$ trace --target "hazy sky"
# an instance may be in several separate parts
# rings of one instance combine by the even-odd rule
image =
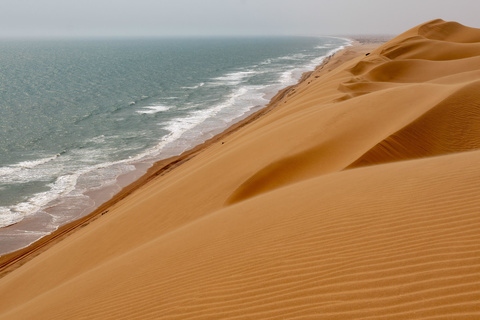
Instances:
[[[0,37],[33,37],[142,36],[237,35],[321,35],[372,34],[398,34],[420,23],[437,18],[456,21],[469,26],[480,28],[480,0],[285,0],[0,0]]]

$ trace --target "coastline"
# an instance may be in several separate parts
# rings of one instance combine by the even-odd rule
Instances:
[[[474,318],[479,315],[480,249],[480,165],[480,30],[437,19],[416,26],[379,46],[349,48],[339,53],[314,72],[305,74],[303,81],[279,94],[272,110],[182,160],[172,158],[163,171],[85,224],[65,234],[61,241],[54,241],[33,258],[19,259],[0,280],[0,319],[149,319],[330,318],[353,319],[388,318],[429,319],[433,317],[456,318]]]
[[[226,129],[227,127],[266,105],[280,89],[296,83],[303,72],[311,70],[325,57],[350,42],[345,39],[312,36],[256,39],[209,39],[195,44],[194,40],[180,41],[187,54],[175,58],[175,43],[165,39],[147,40],[144,45],[134,40],[119,40],[105,46],[110,51],[118,45],[127,50],[116,51],[123,62],[110,66],[112,73],[129,74],[128,78],[103,76],[94,70],[102,69],[96,56],[102,53],[98,46],[87,44],[91,60],[80,62],[92,70],[91,76],[104,77],[104,84],[96,89],[105,93],[98,107],[87,104],[67,103],[63,108],[71,115],[64,118],[79,124],[67,126],[61,136],[47,135],[27,153],[14,132],[0,143],[3,151],[1,159],[0,256],[26,246],[63,225],[83,217],[124,187],[142,176],[156,161],[178,155]],[[49,101],[68,99],[68,91],[57,91],[40,90],[38,99],[44,107]],[[179,63],[175,68],[158,62],[157,58],[165,54]],[[13,123],[22,123],[22,118],[14,119],[7,116],[2,118],[6,127],[15,130]],[[141,64],[133,53],[135,48],[150,53]],[[195,50],[188,50],[189,45],[199,45],[204,53],[211,49],[211,54],[196,55]],[[94,104],[95,98],[82,89],[82,95]],[[52,56],[50,51],[38,52],[39,59]],[[31,112],[48,115],[49,110],[34,108]],[[40,116],[38,127],[50,131],[48,123],[42,123]],[[41,77],[32,73],[32,81],[42,84]],[[72,80],[79,76],[79,85],[84,85],[80,79],[84,76],[72,74]],[[72,43],[67,48],[73,52],[78,43]],[[217,46],[225,46],[226,51],[218,50]],[[49,50],[55,50],[55,44],[49,45]],[[33,141],[38,138],[34,136],[27,139]],[[16,105],[12,97],[12,109]],[[69,87],[76,88],[73,82]],[[21,49],[14,46],[13,51]],[[72,55],[65,51],[67,57]]]
[[[303,83],[307,82],[314,73],[317,78],[320,74],[329,72],[339,65],[377,47],[383,43],[387,39],[377,38],[372,38],[371,41],[364,41],[360,42],[353,39],[350,46],[336,52],[332,55],[325,57],[321,64],[316,66],[314,70],[305,72],[299,80],[297,84],[289,86],[280,90],[270,101],[266,106],[230,126],[220,133],[200,144],[186,151],[179,155],[158,161],[143,175],[138,179],[124,187],[109,200],[104,203],[87,215],[79,219],[62,226],[53,232],[43,237],[24,248],[6,254],[0,257],[0,279],[4,276],[27,262],[57,243],[61,241],[77,230],[84,227],[105,215],[114,207],[121,204],[122,200],[134,193],[153,180],[157,178],[165,175],[179,166],[192,159],[211,146],[224,140],[231,134],[248,125],[272,111]]]

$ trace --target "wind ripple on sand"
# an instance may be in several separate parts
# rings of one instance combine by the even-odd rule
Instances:
[[[160,316],[165,319],[254,318],[290,318],[316,317],[346,319],[385,317],[394,319],[439,317],[466,318],[480,315],[480,237],[478,232],[480,217],[476,211],[480,204],[480,171],[477,164],[480,159],[480,152],[472,152],[341,172],[296,184],[219,211],[177,232],[158,239],[74,279],[66,285],[35,299],[22,308],[41,315],[46,304],[54,298],[59,310],[46,308],[51,319],[62,318],[62,305],[75,297],[81,298],[68,308],[69,315],[74,318],[90,313],[103,320],[121,316],[131,319]],[[449,172],[439,179],[437,170]],[[103,288],[92,296],[91,292],[97,287]],[[340,203],[337,199],[357,199]],[[125,266],[130,264],[136,267],[135,271]],[[457,163],[452,171],[451,162]],[[265,212],[260,218],[257,212]],[[78,290],[73,295],[71,288]]]
[[[372,51],[370,55],[356,58],[335,69],[328,69],[342,61],[341,56],[277,99],[279,104],[273,111],[228,137],[176,169],[141,188],[103,216],[0,280],[0,319],[150,319],[471,319],[480,318],[480,127],[480,30],[465,27],[457,23],[435,20],[414,28]]]

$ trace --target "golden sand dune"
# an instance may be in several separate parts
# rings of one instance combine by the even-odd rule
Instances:
[[[417,32],[419,35],[429,39],[453,42],[456,43],[471,43],[480,42],[480,35],[477,29],[464,26],[456,22],[446,22],[440,19],[436,19],[411,30],[411,32]]]
[[[418,158],[476,149],[480,149],[480,125],[480,79],[476,81],[466,85],[446,98],[409,124],[382,141],[355,162],[350,167],[365,164],[371,164]]]
[[[109,212],[75,232],[0,279],[0,319],[306,319],[480,319],[480,113],[480,30],[441,20],[434,20],[410,30],[376,49],[359,46],[344,51],[278,98],[273,111],[216,142],[172,171],[155,178],[109,208]]]

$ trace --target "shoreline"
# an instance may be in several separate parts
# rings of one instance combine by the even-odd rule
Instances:
[[[195,152],[159,165],[157,175],[136,188],[90,220],[12,263],[0,280],[0,319],[149,319],[330,318],[353,319],[400,318],[416,319],[447,318],[475,318],[479,315],[480,249],[480,165],[480,30],[438,19],[415,26],[385,43],[350,47],[331,58],[313,72],[306,73],[299,84],[282,90],[264,111],[214,141],[210,140]]]
[[[141,178],[155,162],[179,155],[210,138],[266,106],[279,90],[297,83],[304,72],[312,70],[327,56],[339,51],[351,42],[347,38],[320,37],[320,42],[313,40],[313,44],[324,43],[329,44],[320,50],[314,45],[306,56],[294,63],[289,61],[277,65],[276,60],[266,60],[245,68],[256,77],[266,72],[268,76],[264,82],[260,82],[262,78],[254,80],[258,85],[252,85],[248,82],[231,85],[229,75],[242,78],[246,75],[240,70],[226,73],[225,83],[218,82],[215,77],[206,80],[207,92],[201,91],[194,94],[193,99],[200,94],[206,94],[199,102],[200,110],[191,111],[186,102],[179,98],[179,110],[189,110],[169,113],[159,116],[148,116],[146,125],[152,125],[155,129],[149,129],[140,123],[124,132],[147,130],[137,139],[128,140],[124,146],[129,146],[120,160],[117,155],[111,155],[102,148],[117,148],[108,141],[117,139],[115,135],[98,136],[99,142],[94,142],[91,151],[82,151],[82,147],[71,154],[65,149],[66,157],[55,155],[52,162],[44,166],[26,165],[32,183],[37,180],[45,179],[46,183],[38,182],[45,190],[38,192],[26,188],[16,193],[7,185],[5,206],[0,208],[3,213],[0,229],[0,257],[28,246],[54,231],[61,226],[82,218],[90,213],[128,185]],[[227,85],[224,100],[211,102],[207,99],[210,85],[216,88],[219,85]],[[80,137],[79,145],[92,143]],[[134,112],[136,121],[143,121]],[[136,146],[128,143],[142,145],[135,151]],[[191,92],[187,90],[184,96],[190,96]],[[273,68],[262,65],[269,65],[274,62]],[[269,55],[275,57],[277,53],[273,52]],[[287,57],[279,56],[279,61]],[[117,137],[122,136],[123,128]],[[158,134],[153,133],[160,127]],[[95,155],[87,155],[93,151]],[[18,175],[14,173],[12,180]],[[136,134],[129,133],[133,138]]]
[[[348,55],[353,53],[353,57],[347,57],[347,61],[361,54],[362,51],[367,51],[383,43],[383,41],[375,38],[370,42],[360,42],[351,37],[351,45],[340,50],[324,58],[321,64],[316,66],[313,70],[304,72],[296,84],[283,88],[274,95],[266,106],[254,112],[243,119],[234,123],[223,131],[177,156],[170,157],[156,162],[141,177],[124,187],[110,199],[99,206],[90,213],[83,217],[59,227],[58,229],[23,248],[0,256],[0,278],[14,270],[32,259],[77,230],[86,226],[109,212],[112,208],[120,203],[124,199],[158,177],[163,176],[184,163],[192,159],[212,145],[219,142],[238,130],[262,117],[274,109],[293,91],[300,85],[309,79],[314,72],[325,71],[326,67],[332,65],[335,60],[340,56]],[[326,73],[331,72],[329,68]]]

